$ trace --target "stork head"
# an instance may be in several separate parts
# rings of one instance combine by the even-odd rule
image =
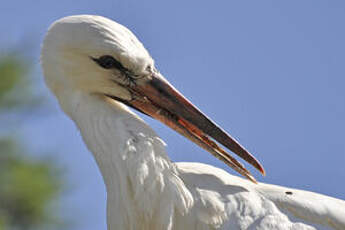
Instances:
[[[109,19],[99,16],[82,15],[62,18],[54,23],[50,28],[44,40],[41,57],[43,72],[48,86],[58,98],[67,90],[72,91],[77,91],[93,95],[102,95],[125,104],[162,122],[200,146],[249,179],[256,182],[247,169],[218,145],[215,143],[218,142],[251,164],[264,174],[264,170],[257,160],[235,140],[207,117],[181,94],[158,72],[150,55],[133,33],[123,26]]]

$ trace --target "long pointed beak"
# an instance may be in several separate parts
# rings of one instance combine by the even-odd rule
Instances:
[[[256,183],[255,179],[247,169],[240,163],[219,146],[215,143],[218,142],[255,167],[265,176],[265,172],[261,164],[243,147],[233,138],[223,130],[205,115],[195,106],[190,102],[159,74],[153,73],[150,80],[142,82],[129,86],[129,89],[133,97],[132,101],[122,101],[132,107],[160,121],[184,136],[206,150],[245,177]]]

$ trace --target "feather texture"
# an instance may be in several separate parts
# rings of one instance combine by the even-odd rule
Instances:
[[[103,177],[107,191],[107,216],[108,230],[216,230],[238,230],[303,230],[324,229],[345,230],[345,202],[340,200],[310,192],[259,183],[255,184],[241,178],[233,176],[222,170],[208,165],[196,163],[172,163],[165,151],[165,144],[149,126],[123,104],[103,95],[110,95],[121,100],[130,102],[133,98],[132,92],[125,87],[118,70],[103,69],[90,58],[102,55],[112,55],[126,68],[141,76],[145,76],[154,68],[152,59],[138,39],[125,27],[108,19],[98,16],[81,15],[63,18],[52,25],[45,39],[42,49],[42,65],[47,85],[56,96],[62,109],[78,126],[84,141],[96,160]]]

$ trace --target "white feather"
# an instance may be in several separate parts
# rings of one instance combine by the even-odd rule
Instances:
[[[147,65],[153,65],[153,60],[143,46],[129,30],[117,23],[99,16],[82,15],[64,18],[53,24],[46,37],[42,50],[42,65],[47,84],[56,95],[62,108],[77,125],[88,148],[93,154],[102,173],[107,190],[107,221],[109,230],[133,230],[137,229],[150,230],[171,230],[194,229],[200,230],[223,229],[251,229],[262,230],[293,229],[297,230],[326,229],[345,230],[345,202],[340,200],[309,192],[260,183],[256,185],[244,179],[231,175],[220,169],[208,165],[195,163],[172,163],[166,153],[164,143],[146,123],[121,103],[101,95],[109,93],[123,99],[129,99],[129,92],[116,84],[110,85],[108,72],[101,70],[88,57],[108,54],[118,58],[125,67],[137,73],[145,73]]]

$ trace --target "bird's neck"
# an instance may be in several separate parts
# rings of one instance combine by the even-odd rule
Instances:
[[[89,150],[93,153],[104,179],[107,190],[108,203],[108,221],[109,229],[122,229],[114,226],[122,226],[126,229],[168,229],[166,225],[172,222],[176,209],[181,214],[187,213],[193,202],[192,196],[180,178],[174,164],[169,159],[165,152],[165,145],[150,127],[142,120],[121,103],[102,96],[75,94],[73,101],[69,96],[69,106],[62,105],[67,114],[75,121]],[[145,223],[149,223],[147,227],[133,225],[136,223]],[[170,221],[165,219],[170,216]]]

